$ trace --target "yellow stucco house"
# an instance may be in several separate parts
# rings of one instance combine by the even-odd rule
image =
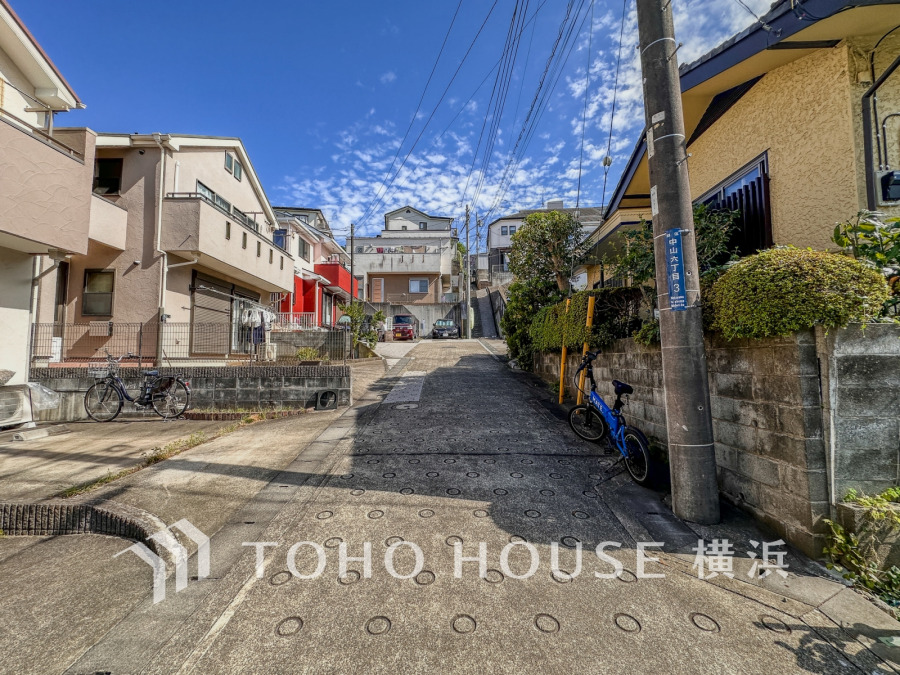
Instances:
[[[776,4],[761,20],[680,70],[692,199],[697,203],[741,211],[734,243],[743,256],[776,244],[825,249],[834,247],[830,239],[835,224],[866,208],[900,216],[900,171],[900,129],[900,3],[866,0],[848,6],[841,0],[808,0],[802,3],[788,0]],[[621,231],[651,217],[646,133],[642,133],[605,211],[604,222],[587,240],[589,252],[584,261],[590,287],[620,283],[610,266],[602,266],[603,257],[614,253]]]

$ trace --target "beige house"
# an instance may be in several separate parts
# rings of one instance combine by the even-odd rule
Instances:
[[[732,243],[745,255],[775,244],[828,249],[835,223],[853,216],[863,208],[900,215],[900,194],[887,192],[900,162],[900,75],[891,71],[900,52],[900,31],[889,31],[900,23],[900,3],[862,1],[847,9],[842,2],[822,0],[813,11],[792,11],[792,3],[780,2],[756,24],[680,70],[692,198],[697,203],[740,211],[739,231]],[[650,189],[646,155],[649,132],[640,138],[604,215],[604,223],[588,241],[592,248],[587,267],[590,286],[618,283],[613,270],[597,264],[617,246],[616,232],[650,218]]]
[[[162,134],[98,134],[93,162],[93,201],[102,220],[103,236],[91,240],[85,251],[78,251],[42,280],[40,321],[56,321],[52,329],[44,325],[34,354],[53,360],[88,358],[105,348],[116,353],[140,350],[143,356],[171,360],[188,357],[208,359],[212,362],[255,354],[262,339],[259,330],[253,331],[254,310],[263,310],[293,288],[294,257],[274,239],[277,221],[240,139]],[[48,346],[47,330],[59,343]]]
[[[0,0],[0,290],[0,323],[4,328],[4,338],[0,343],[0,369],[14,371],[13,384],[25,382],[27,375],[30,326],[37,308],[35,280],[52,273],[57,263],[71,253],[84,254],[88,249],[89,237],[101,236],[103,216],[91,197],[91,180],[94,161],[94,133],[87,130],[54,129],[54,117],[57,113],[85,107],[59,71],[5,0]],[[47,312],[52,317],[52,303]]]
[[[458,232],[451,228],[452,218],[432,216],[408,205],[384,215],[385,225],[383,231],[375,237],[357,237],[354,241],[354,273],[363,279],[366,299],[374,303],[389,303],[411,305],[459,302],[459,265],[457,259]]]

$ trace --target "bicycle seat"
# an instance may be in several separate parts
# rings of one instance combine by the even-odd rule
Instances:
[[[613,380],[612,383],[616,396],[628,395],[632,394],[634,390],[631,386],[627,384],[617,380]]]
[[[142,371],[142,374],[146,376],[158,376],[160,371],[156,370],[144,370],[146,371]]]

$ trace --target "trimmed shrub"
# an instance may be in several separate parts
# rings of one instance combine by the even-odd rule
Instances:
[[[845,256],[826,252],[789,248],[775,248],[743,259],[732,266],[713,284],[709,298],[713,307],[714,321],[713,326],[727,338],[757,338],[786,335],[818,325],[833,328],[843,327],[851,323],[864,323],[878,316],[889,293],[883,275],[863,264]]]
[[[585,341],[594,349],[606,346],[616,339],[627,337],[639,326],[638,312],[642,295],[640,289],[632,287],[622,288],[607,288],[574,293],[567,314],[565,301],[540,310],[533,319],[529,333],[535,351],[560,351],[564,343],[570,349],[580,349]],[[586,326],[588,300],[591,295],[595,297],[593,325],[589,332]]]

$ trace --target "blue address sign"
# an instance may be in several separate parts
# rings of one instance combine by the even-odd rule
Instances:
[[[683,311],[687,309],[687,300],[685,282],[682,237],[681,231],[678,227],[665,231],[665,237],[669,306],[672,311]]]

